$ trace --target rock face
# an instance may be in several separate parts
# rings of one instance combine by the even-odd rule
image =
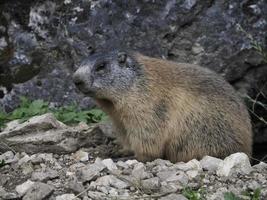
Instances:
[[[59,0],[12,1],[2,0],[0,10],[0,106],[8,111],[16,106],[18,102],[18,96],[25,95],[33,99],[40,98],[57,104],[67,104],[75,102],[87,108],[93,105],[92,100],[77,93],[74,86],[70,81],[73,69],[82,58],[94,52],[120,47],[130,48],[151,56],[160,57],[181,62],[196,63],[212,69],[221,74],[243,94],[259,101],[266,105],[266,97],[267,67],[262,58],[253,48],[248,35],[241,31],[238,24],[253,37],[255,41],[264,46],[266,42],[267,16],[267,2],[263,0],[250,1],[244,0],[238,1],[232,0],[228,1],[224,0],[216,1],[185,0],[179,1],[172,0],[156,1],[148,0],[144,1],[130,0],[123,1],[105,0],[90,1],[78,0],[68,0],[63,2]],[[266,124],[260,122],[256,116],[252,114],[256,142],[257,152],[264,152],[261,148],[266,148],[263,142],[267,142],[267,129]],[[266,110],[262,109],[261,104],[255,103],[253,109],[257,115],[266,119]],[[248,97],[249,106],[254,103]]]

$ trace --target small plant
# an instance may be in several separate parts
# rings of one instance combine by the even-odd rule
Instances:
[[[258,188],[253,191],[245,191],[241,193],[245,196],[247,196],[251,199],[249,200],[260,200],[261,189],[259,188]]]
[[[18,108],[16,108],[13,112],[9,113],[5,113],[5,112],[0,110],[0,128],[3,127],[9,121],[18,119],[20,123],[25,121],[32,117],[37,115],[41,115],[49,112],[53,113],[58,120],[66,124],[76,124],[80,122],[91,123],[95,123],[106,119],[108,117],[107,116],[102,110],[98,109],[93,109],[86,111],[80,110],[77,105],[65,106],[66,107],[52,108],[54,109],[49,108],[49,103],[42,100],[37,100],[31,101],[25,97],[21,97],[20,100],[21,102]]]
[[[6,165],[5,160],[0,160],[0,168],[1,168]]]
[[[204,198],[204,196],[203,198],[204,194],[203,190],[200,189],[196,191],[190,188],[187,188],[183,189],[182,193],[187,199],[192,200],[203,200]]]
[[[79,110],[77,106],[75,105],[70,105],[72,106],[62,107],[60,108],[53,111],[52,111],[57,119],[62,122],[68,124],[73,124],[81,122],[90,123],[94,123],[99,122],[107,118],[106,114],[101,110],[99,109],[92,109],[88,111],[85,111]]]
[[[259,188],[255,189],[257,190],[251,191],[245,191],[241,193],[244,196],[248,197],[248,199],[253,200],[260,200],[261,189]],[[227,192],[225,193],[224,194],[224,200],[242,200],[241,198],[236,195],[232,192]]]
[[[44,100],[37,100],[31,101],[25,97],[22,97],[20,98],[21,102],[20,106],[11,113],[10,118],[12,120],[19,119],[21,123],[22,122],[23,122],[34,116],[43,114],[48,112],[48,103],[43,101]]]
[[[5,111],[0,110],[0,129],[2,126],[3,128],[5,124],[8,120],[8,116],[7,113],[3,112]]]

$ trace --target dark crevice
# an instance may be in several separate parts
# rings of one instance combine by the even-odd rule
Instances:
[[[258,66],[251,65],[248,63],[247,63],[249,66],[243,73],[241,77],[230,81],[228,82],[232,85],[234,85],[239,82],[245,79],[247,74],[250,72],[255,70],[256,69],[262,68],[266,67],[267,69],[267,65],[266,64],[256,65]]]

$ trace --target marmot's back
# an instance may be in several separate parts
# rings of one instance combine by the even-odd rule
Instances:
[[[206,155],[218,157],[224,157],[232,153],[240,151],[251,154],[252,138],[251,126],[248,113],[242,101],[231,86],[219,76],[207,69],[193,65],[180,63],[176,63],[164,60],[147,57],[139,54],[124,54],[124,60],[115,53],[113,52],[107,55],[110,66],[103,76],[94,80],[100,89],[92,95],[96,100],[111,117],[117,129],[118,136],[124,145],[134,151],[139,160],[151,160],[157,158],[164,158],[173,161],[186,161],[195,158],[200,158]],[[83,73],[76,72],[76,76],[85,83],[89,82],[85,79],[95,74],[93,70],[95,66],[86,67],[80,69]],[[107,79],[111,85],[106,85]]]

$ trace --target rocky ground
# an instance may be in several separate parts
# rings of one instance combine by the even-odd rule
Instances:
[[[247,155],[240,153],[234,154],[230,156],[223,161],[215,158],[206,156],[200,161],[192,160],[187,163],[179,163],[173,164],[168,161],[159,159],[152,162],[143,163],[133,159],[127,161],[107,159],[95,158],[84,149],[72,154],[61,155],[49,153],[41,153],[30,155],[23,153],[17,153],[15,154],[11,151],[7,151],[0,156],[7,163],[0,170],[0,199],[7,199],[39,200],[44,199],[54,200],[95,199],[155,199],[166,200],[177,199],[182,200],[187,199],[224,199],[225,192],[232,192],[237,195],[242,199],[252,199],[242,193],[246,192],[252,192],[261,187],[261,199],[267,199],[267,164],[263,163],[251,167]]]
[[[206,156],[200,161],[192,160],[186,163],[181,162],[174,164],[168,161],[159,159],[152,162],[142,163],[130,157],[118,157],[119,146],[115,142],[108,125],[99,124],[92,127],[81,124],[75,127],[69,127],[56,120],[51,113],[35,117],[21,124],[13,121],[0,134],[1,149],[0,160],[0,199],[40,200],[45,199],[53,200],[124,199],[154,199],[167,200],[178,199],[182,200],[187,199],[192,200],[205,199],[224,200],[253,199],[267,199],[267,164],[262,162],[252,167],[246,154],[240,153],[233,154],[223,160]],[[260,191],[260,197],[257,196]]]

